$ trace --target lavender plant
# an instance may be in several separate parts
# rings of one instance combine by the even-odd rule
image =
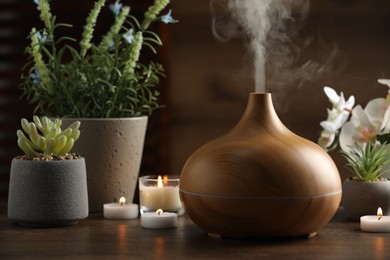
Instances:
[[[61,129],[62,120],[58,119],[53,121],[46,117],[40,118],[34,115],[33,119],[33,123],[24,118],[21,121],[22,130],[17,130],[17,134],[18,138],[17,142],[19,146],[28,157],[33,157],[43,153],[46,157],[53,156],[64,156],[69,152],[80,135],[79,129],[80,125],[79,121],[74,122],[63,131]]]
[[[54,33],[60,28],[73,26],[69,24],[55,22],[56,18],[51,12],[48,0],[34,0],[40,13],[40,17],[44,25],[43,29],[32,28],[30,35],[31,44],[26,49],[29,59],[24,69],[21,87],[23,94],[29,102],[35,105],[35,112],[43,112],[48,115],[67,117],[104,118],[141,116],[150,113],[159,107],[158,101],[159,91],[155,88],[164,72],[162,65],[155,62],[141,63],[140,58],[144,47],[149,48],[153,53],[157,53],[156,47],[163,45],[158,35],[147,28],[154,22],[174,23],[178,21],[172,18],[170,10],[166,15],[159,15],[171,0],[156,0],[146,11],[142,22],[138,21],[134,16],[130,15],[130,6],[124,6],[118,1],[109,6],[114,15],[114,23],[102,38],[100,42],[93,42],[93,35],[99,14],[107,0],[98,0],[88,15],[80,41],[70,37],[64,36],[57,39]]]

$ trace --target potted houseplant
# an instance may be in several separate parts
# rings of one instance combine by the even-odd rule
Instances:
[[[156,87],[164,73],[162,65],[153,61],[147,62],[139,57],[147,49],[155,54],[162,43],[158,35],[149,29],[152,23],[158,21],[169,23],[177,22],[171,16],[171,11],[164,15],[159,14],[171,0],[157,0],[145,11],[143,20],[139,21],[131,15],[129,6],[123,6],[118,0],[109,6],[114,15],[114,23],[100,41],[91,41],[99,13],[107,0],[97,0],[87,18],[80,41],[69,37],[55,37],[57,29],[63,27],[72,27],[68,24],[58,23],[51,12],[48,0],[34,0],[40,13],[40,17],[44,25],[43,29],[32,29],[30,36],[31,45],[26,48],[30,58],[26,66],[21,87],[26,98],[35,105],[36,111],[50,116],[63,118],[65,123],[76,118],[82,122],[81,130],[83,134],[75,148],[85,156],[87,165],[90,211],[96,212],[101,211],[104,203],[125,195],[130,202],[133,198],[139,172],[148,117],[155,109],[159,108],[158,99],[159,93]]]
[[[369,101],[364,109],[359,105],[355,106],[355,99],[351,95],[346,101],[342,92],[339,96],[334,90],[329,87],[325,87],[324,90],[333,106],[328,112],[327,120],[320,122],[323,128],[318,143],[327,151],[331,151],[340,146],[342,155],[347,159],[347,165],[354,175],[343,182],[343,192],[342,205],[351,218],[358,219],[361,215],[372,214],[376,212],[378,207],[382,207],[385,214],[390,215],[390,182],[386,175],[389,171],[390,155],[389,145],[390,139],[390,90],[386,98],[377,98]],[[390,80],[385,79],[381,79],[377,82],[390,87]]]
[[[390,180],[381,176],[390,170],[383,170],[384,166],[388,165],[390,161],[390,145],[377,143],[369,143],[362,147],[356,143],[350,151],[342,151],[342,155],[347,159],[347,165],[352,172],[354,176],[348,179],[343,182],[343,188],[342,205],[351,218],[358,219],[364,215],[369,215],[375,213],[380,206],[386,215],[390,214]]]
[[[8,217],[23,225],[34,226],[64,226],[76,224],[79,220],[88,217],[88,201],[85,160],[76,153],[69,153],[80,134],[79,128],[80,122],[76,121],[64,130],[61,130],[61,120],[57,119],[53,121],[45,117],[39,118],[34,115],[33,122],[29,122],[25,119],[21,119],[22,130],[17,130],[18,144],[25,154],[12,159],[10,178],[8,202]]]

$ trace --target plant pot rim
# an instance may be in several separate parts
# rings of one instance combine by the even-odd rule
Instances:
[[[137,120],[147,118],[149,117],[145,115],[144,116],[132,117],[111,118],[89,118],[79,117],[81,118],[75,117],[56,117],[59,118],[62,120],[75,120],[92,121],[126,121]]]
[[[374,181],[364,181],[358,180],[353,177],[350,177],[345,180],[346,181],[348,181],[360,183],[365,183],[369,184],[376,183],[385,183],[390,181],[390,179],[385,177],[382,177],[381,179]]]
[[[21,161],[30,162],[39,163],[58,162],[62,162],[69,161],[69,162],[81,160],[85,160],[86,159],[82,156],[79,157],[74,159],[58,160],[35,160],[37,161],[31,160],[23,160],[18,157],[20,156],[17,156],[12,159],[14,161]]]

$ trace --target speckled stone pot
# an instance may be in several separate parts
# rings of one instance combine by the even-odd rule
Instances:
[[[129,202],[133,201],[134,193],[138,182],[138,178],[142,155],[147,124],[148,117],[144,117],[126,118],[92,119],[85,118],[79,119],[63,119],[63,125],[66,126],[75,120],[81,121],[80,129],[81,133],[80,137],[75,144],[74,149],[84,156],[86,160],[89,202],[89,208],[90,212],[102,212],[104,203],[112,202],[115,197],[118,200],[123,195]]]
[[[11,167],[8,202],[8,217],[22,225],[33,226],[66,226],[75,224],[81,219],[88,217],[88,200],[85,161],[83,158],[73,160],[51,161],[35,161],[21,160],[14,158],[11,163]]]
[[[364,215],[376,215],[378,207],[381,207],[384,215],[390,215],[390,181],[366,182],[359,181],[349,178],[343,182],[343,186],[342,205],[350,218],[354,219],[358,219]]]

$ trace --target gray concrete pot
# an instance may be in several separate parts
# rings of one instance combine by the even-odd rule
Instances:
[[[101,119],[77,118],[81,123],[80,129],[81,133],[80,137],[74,146],[74,149],[84,156],[86,160],[89,202],[89,208],[90,212],[102,212],[104,203],[112,202],[114,198],[118,199],[123,196],[131,203],[133,200],[135,189],[137,185],[143,150],[148,117],[144,116],[143,117],[127,118],[115,118]],[[63,119],[63,126],[67,126],[76,119]]]
[[[39,161],[21,160],[14,158],[11,163],[11,167],[8,202],[8,217],[22,225],[33,226],[66,226],[75,224],[81,219],[88,217],[88,201],[85,162],[84,158],[72,160],[50,161]]]
[[[350,218],[357,219],[364,215],[376,215],[378,207],[381,207],[384,215],[390,215],[390,181],[365,182],[359,181],[349,178],[343,182],[343,188],[342,205],[348,214]]]

